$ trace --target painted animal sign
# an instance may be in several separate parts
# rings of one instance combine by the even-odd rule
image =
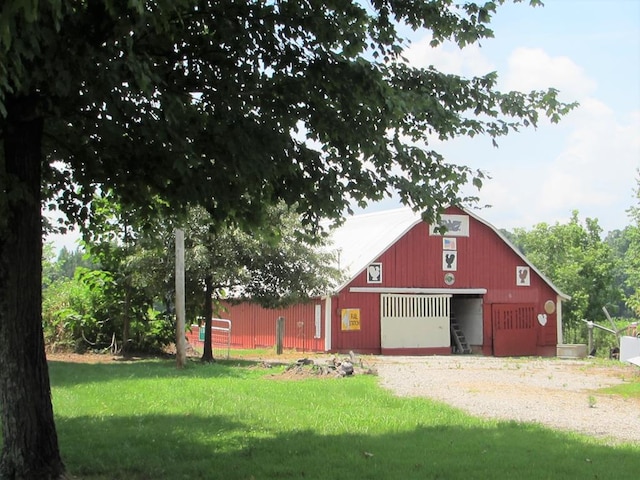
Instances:
[[[382,283],[382,263],[371,263],[367,268],[367,283]]]
[[[530,267],[526,266],[516,266],[516,282],[517,286],[530,286]]]
[[[444,227],[445,231],[444,235],[448,236],[463,237],[469,237],[469,218],[467,215],[447,214],[443,214],[439,224],[430,225],[429,228],[430,235],[442,235],[442,233],[436,230],[439,227]]]
[[[442,267],[443,271],[457,271],[457,252],[453,251],[443,251],[443,260]]]

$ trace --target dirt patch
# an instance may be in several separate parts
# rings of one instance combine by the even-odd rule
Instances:
[[[524,359],[471,356],[444,356],[440,357],[379,357],[378,369],[381,385],[398,395],[426,397],[460,408],[476,416],[543,424],[557,429],[578,432],[594,437],[605,438],[615,443],[620,441],[640,444],[640,400],[602,393],[602,389],[623,383],[640,381],[640,374],[637,367],[627,364],[604,364],[589,360],[563,360],[552,358],[528,358]]]
[[[70,353],[61,353],[47,353],[47,361],[54,361],[72,363],[85,363],[89,364],[108,363],[112,363],[122,361],[123,357],[119,357],[109,354],[102,354],[88,353],[84,354]]]
[[[270,376],[273,379],[279,379],[298,380],[306,378],[318,377],[329,378],[341,378],[359,375],[377,375],[375,368],[353,355],[347,357],[339,357],[333,356],[328,358],[324,357],[317,357],[314,359],[306,357],[300,358],[293,362],[289,362],[281,373]]]

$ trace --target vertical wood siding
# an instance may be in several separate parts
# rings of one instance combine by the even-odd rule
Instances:
[[[225,304],[226,311],[220,313],[220,318],[226,318],[232,321],[231,347],[243,349],[266,348],[274,347],[276,342],[276,322],[279,316],[285,317],[285,325],[284,348],[297,350],[302,352],[309,351],[324,351],[324,302],[318,300],[312,302],[279,309],[265,309],[254,303],[248,302],[236,305]],[[320,327],[319,331],[320,336],[316,338],[317,329],[316,320],[316,305],[320,305],[319,316]]]
[[[332,350],[342,352],[353,350],[358,353],[375,354],[381,354],[380,329],[380,295],[371,293],[350,293],[345,288],[332,302]],[[357,331],[342,331],[341,314],[342,310],[351,308],[360,309],[361,328]]]
[[[225,311],[221,312],[218,317],[231,320],[231,349],[248,349],[271,348],[276,345],[276,322],[279,316],[285,317],[285,324],[284,349],[303,352],[324,351],[324,303],[319,298],[310,303],[294,305],[290,307],[278,309],[265,309],[256,304],[250,302],[235,305],[225,304]],[[190,345],[201,350],[203,342],[199,338],[198,326],[193,326],[187,333],[187,340]],[[315,324],[318,316],[320,324]]]
[[[556,313],[548,314],[544,313],[544,303],[548,300],[557,301],[557,293],[531,269],[529,286],[518,286],[516,282],[516,268],[527,264],[491,228],[469,216],[469,237],[456,237],[457,269],[453,273],[456,281],[451,285],[447,285],[443,268],[443,236],[429,234],[428,224],[418,223],[377,258],[371,259],[372,263],[380,262],[383,266],[382,282],[375,285],[367,284],[366,271],[357,276],[338,294],[338,300],[334,303],[332,344],[334,349],[340,351],[352,349],[377,354],[380,350],[380,293],[350,293],[350,287],[383,287],[462,289],[486,289],[487,293],[483,297],[483,354],[492,354],[493,346],[491,308],[492,304],[531,305],[533,309],[533,323],[530,334],[535,338],[535,354],[550,355],[556,345]],[[344,332],[340,328],[340,313],[342,308],[361,308],[361,330]],[[546,326],[540,325],[537,320],[538,313],[546,315]],[[461,210],[454,207],[447,209],[448,214],[466,214]]]

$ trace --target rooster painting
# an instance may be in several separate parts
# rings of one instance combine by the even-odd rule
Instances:
[[[457,252],[449,252],[445,251],[443,254],[443,260],[442,267],[444,271],[457,271]]]
[[[455,260],[455,254],[446,254],[445,257],[446,267],[447,269],[451,269]]]
[[[367,270],[367,279],[368,283],[381,283],[382,279],[382,265],[378,263],[374,263],[369,266]]]
[[[529,275],[529,267],[517,267],[517,284],[519,285],[523,285],[527,286],[530,284]]]

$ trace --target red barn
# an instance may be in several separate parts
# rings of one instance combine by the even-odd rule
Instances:
[[[348,279],[332,293],[309,303],[275,311],[248,304],[232,306],[224,316],[232,321],[231,347],[252,348],[275,345],[275,321],[280,315],[286,319],[284,347],[308,351],[354,352],[376,354],[397,354],[418,355],[468,353],[501,356],[555,356],[557,345],[562,343],[562,301],[570,298],[561,292],[546,278],[495,228],[471,212],[451,206],[442,217],[441,225],[447,229],[444,235],[409,209],[400,209],[354,216],[333,234],[334,246],[338,253],[340,267]]]

